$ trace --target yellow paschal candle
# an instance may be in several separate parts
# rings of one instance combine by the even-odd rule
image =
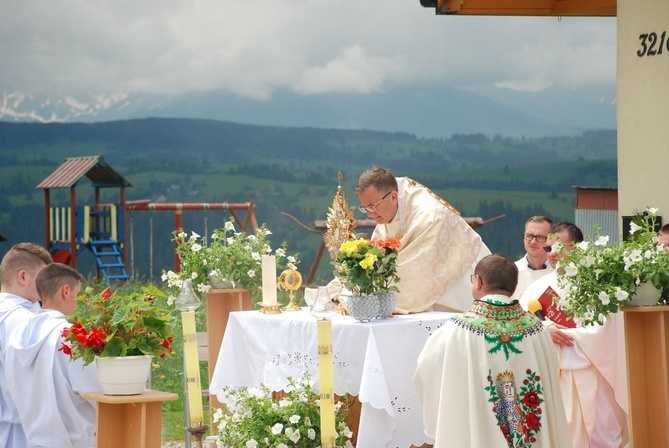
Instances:
[[[199,362],[197,348],[196,332],[195,315],[194,311],[186,311],[182,313],[182,319],[184,347],[185,371],[186,375],[190,421],[190,427],[203,426],[203,410],[199,369]]]
[[[335,425],[334,392],[333,361],[332,352],[332,330],[331,321],[327,319],[317,320],[318,342],[319,366],[320,405],[321,431],[321,443],[323,448],[330,448],[335,446]]]

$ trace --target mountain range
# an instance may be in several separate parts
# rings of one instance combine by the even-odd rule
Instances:
[[[616,86],[570,88],[557,86],[536,92],[518,91],[499,88],[474,91],[468,91],[447,86],[395,87],[368,94],[335,94],[301,95],[285,90],[276,91],[269,99],[261,100],[236,96],[220,91],[193,92],[178,94],[166,94],[139,92],[123,93],[96,93],[85,96],[51,94],[47,96],[20,92],[3,92],[0,104],[0,121],[19,122],[98,122],[152,117],[173,118],[201,118],[259,125],[289,127],[312,127],[330,129],[359,129],[409,133],[422,138],[449,138],[453,135],[481,133],[491,137],[495,135],[518,138],[527,137],[574,136],[587,130],[616,129]]]

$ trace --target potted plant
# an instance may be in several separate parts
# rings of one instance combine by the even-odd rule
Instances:
[[[78,299],[77,308],[70,318],[71,327],[64,329],[62,335],[64,339],[59,350],[73,359],[81,358],[84,364],[88,365],[95,360],[101,385],[104,393],[124,395],[141,393],[147,381],[153,356],[164,357],[172,353],[171,345],[173,340],[171,322],[172,311],[167,306],[164,294],[154,286],[144,286],[137,290],[113,291],[109,288],[95,294],[89,286]],[[138,370],[137,376],[129,380],[131,384],[127,389],[120,384],[119,376],[128,373],[136,365]],[[110,363],[120,365],[111,372],[106,370]]]
[[[194,232],[189,235],[181,230],[175,231],[173,240],[176,244],[176,252],[180,260],[180,272],[163,271],[162,278],[168,286],[180,289],[184,280],[189,279],[194,289],[199,292],[206,293],[215,285],[219,288],[236,287],[248,290],[256,303],[260,299],[262,282],[262,255],[273,254],[269,238],[271,233],[263,223],[254,235],[235,231],[233,217],[223,227],[214,231],[209,241]],[[285,242],[274,253],[278,270],[295,269],[299,261],[298,254],[287,255]]]
[[[316,448],[321,446],[319,396],[313,389],[309,374],[300,379],[288,378],[289,384],[287,394],[277,402],[273,397],[272,391],[265,384],[257,388],[239,388],[227,387],[223,389],[225,397],[222,401],[223,407],[215,410],[214,421],[217,425],[219,437],[219,446],[228,447],[246,447],[250,448],[263,447],[283,448],[294,447]],[[346,424],[345,420],[347,408],[344,403],[340,402],[335,405],[336,446],[352,447],[350,440],[353,434]]]
[[[669,254],[659,245],[656,224],[658,209],[648,207],[644,213],[636,213],[632,221],[629,238],[618,245],[608,245],[609,236],[598,236],[594,242],[584,241],[575,245],[571,251],[567,251],[558,244],[553,248],[564,254],[564,259],[558,263],[558,283],[565,292],[558,300],[558,305],[567,313],[572,315],[577,326],[604,322],[609,313],[618,312],[621,307],[629,305],[631,301],[641,290],[648,287],[660,290],[669,286]],[[660,294],[658,290],[654,302],[658,301]]]
[[[358,239],[346,242],[342,244],[334,262],[335,268],[335,274],[352,294],[351,298],[343,299],[345,307],[350,314],[360,320],[369,320],[373,318],[381,318],[389,316],[394,311],[395,303],[394,293],[399,291],[395,284],[399,282],[396,262],[400,241],[394,238],[389,238],[384,240],[372,239]]]

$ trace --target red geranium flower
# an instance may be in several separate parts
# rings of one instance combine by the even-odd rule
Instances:
[[[65,354],[71,357],[72,355],[72,351],[70,346],[61,342],[61,346],[58,349],[58,351],[62,351]]]
[[[84,345],[95,348],[96,349],[100,349],[104,347],[105,341],[105,335],[104,331],[99,328],[93,328],[90,333],[86,338],[86,342]]]

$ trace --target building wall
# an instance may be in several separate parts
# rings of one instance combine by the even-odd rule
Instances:
[[[643,210],[648,206],[661,208],[659,214],[669,214],[669,178],[666,159],[669,155],[669,40],[669,0],[617,0],[617,116],[618,138],[618,202],[619,216],[632,215],[635,210]],[[662,51],[655,45],[656,54],[648,56],[648,49],[643,49],[641,35],[655,33],[659,42],[663,39]],[[651,43],[647,37],[648,48]]]

